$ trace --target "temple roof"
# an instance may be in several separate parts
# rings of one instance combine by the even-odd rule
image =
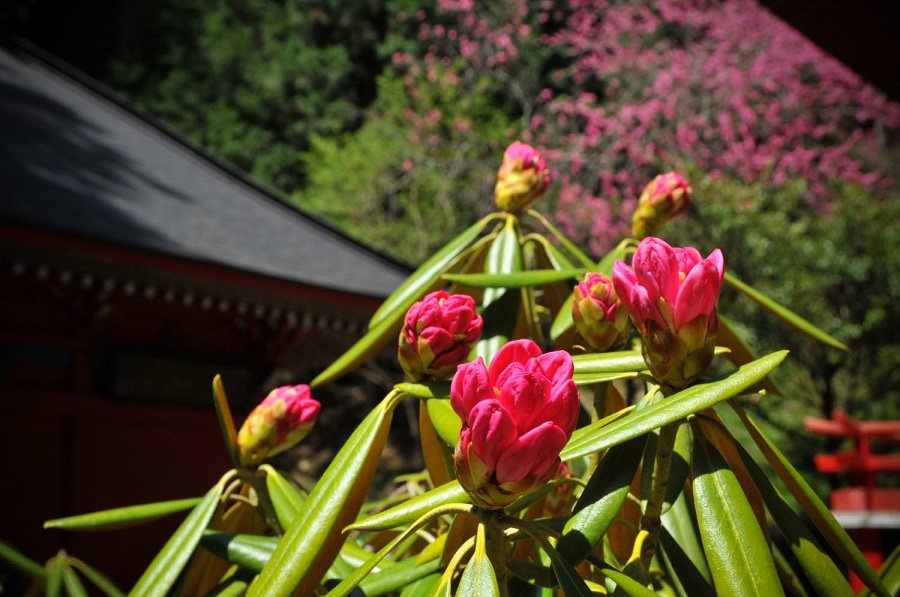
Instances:
[[[232,269],[330,290],[377,298],[387,296],[409,273],[403,265],[366,247],[285,201],[243,174],[207,154],[83,76],[19,43],[0,50],[0,221],[185,260]]]

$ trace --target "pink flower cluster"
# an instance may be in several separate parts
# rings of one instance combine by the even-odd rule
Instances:
[[[519,496],[540,486],[556,474],[560,461],[559,454],[577,425],[579,406],[578,391],[572,378],[574,367],[571,357],[566,351],[555,351],[544,354],[532,340],[517,340],[505,344],[496,354],[487,368],[480,357],[473,362],[461,364],[451,386],[451,405],[462,420],[460,440],[454,456],[458,479],[477,505],[490,509],[503,508]]]

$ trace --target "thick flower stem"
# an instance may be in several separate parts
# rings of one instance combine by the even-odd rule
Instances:
[[[648,535],[644,543],[644,548],[641,555],[641,562],[645,569],[649,571],[650,563],[655,553],[661,529],[661,516],[670,474],[671,465],[678,428],[681,423],[675,422],[660,428],[652,476],[651,492],[648,498],[641,522],[641,529],[647,531]]]
[[[245,469],[241,469],[238,473],[241,480],[249,484],[256,494],[263,519],[272,531],[279,535],[285,533],[280,524],[261,472],[255,470]]]
[[[485,525],[486,539],[486,554],[494,570],[498,585],[500,597],[509,597],[507,583],[508,579],[506,559],[507,538],[501,523],[503,516],[502,512],[491,510],[482,510],[481,522]]]

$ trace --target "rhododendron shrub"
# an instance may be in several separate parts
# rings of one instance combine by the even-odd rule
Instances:
[[[785,350],[755,355],[739,327],[722,314],[735,313],[733,302],[718,300],[723,285],[765,308],[780,322],[838,352],[846,346],[730,273],[719,248],[703,257],[696,248],[672,246],[659,237],[623,238],[597,262],[581,251],[540,210],[546,179],[523,168],[543,164],[542,152],[518,141],[506,149],[506,159],[528,157],[497,174],[525,180],[525,203],[510,211],[498,206],[435,252],[373,313],[367,333],[308,384],[277,389],[251,414],[238,434],[220,379],[213,380],[214,402],[233,467],[201,498],[135,506],[47,522],[54,528],[80,529],[127,525],[188,509],[192,510],[129,592],[138,596],[243,594],[270,597],[298,595],[462,595],[603,594],[692,596],[793,593],[799,588],[812,595],[853,595],[843,568],[852,571],[876,596],[890,597],[897,577],[896,560],[877,575],[806,481],[744,408],[779,398],[769,376],[788,356]],[[388,347],[394,347],[406,373],[358,425],[314,485],[301,489],[268,458],[309,429],[319,410],[342,405],[313,402],[310,391],[334,381]],[[391,427],[392,414],[401,403],[419,410],[418,444],[426,466],[382,491],[390,498],[366,503]],[[67,586],[78,586],[77,568],[109,595],[121,594],[85,565],[62,552],[43,568],[0,544],[0,556],[37,575],[37,585],[65,575]],[[587,324],[605,341],[588,352],[575,334]],[[780,476],[791,504],[764,470]]]

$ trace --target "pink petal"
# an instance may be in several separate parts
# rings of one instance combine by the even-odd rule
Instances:
[[[517,439],[516,423],[505,407],[498,400],[486,400],[476,405],[469,414],[469,427],[471,431],[471,442],[470,449],[476,452],[489,469],[495,469],[499,458]]]
[[[510,364],[515,363],[524,364],[530,359],[541,355],[542,351],[536,343],[529,339],[522,339],[509,342],[499,349],[492,359],[489,368],[489,376],[495,385],[499,385],[498,381],[502,373]]]
[[[451,405],[456,413],[465,422],[475,405],[484,400],[494,398],[493,387],[488,378],[488,374],[482,358],[478,357],[475,361],[459,365],[451,384]]]
[[[574,366],[571,356],[567,351],[551,351],[536,358],[535,363],[543,374],[549,379],[554,386],[559,383],[572,378]]]
[[[721,284],[718,272],[714,262],[707,260],[692,269],[685,279],[679,291],[674,307],[674,322],[676,331],[697,317],[702,314],[710,316],[715,310]]]
[[[570,379],[564,383],[554,386],[549,397],[534,419],[539,422],[552,421],[569,437],[577,424],[580,408],[580,401],[578,391],[574,381]]]
[[[616,260],[613,265],[613,283],[620,301],[629,313],[633,313],[633,307],[630,299],[633,289],[638,283],[634,271],[621,260]]]
[[[682,248],[673,248],[678,262],[678,268],[679,272],[686,274],[692,270],[694,266],[701,262],[702,258],[698,250],[692,247],[686,247]]]
[[[654,301],[661,297],[670,302],[674,302],[679,286],[678,261],[672,248],[663,240],[653,237],[647,237],[640,242],[632,261],[632,265],[639,284],[647,289],[650,296]]]
[[[548,419],[535,419],[543,409],[551,393],[550,381],[541,373],[525,372],[523,374],[510,378],[501,387],[501,394],[499,399],[516,421],[517,431],[520,435],[533,428],[537,424]]]
[[[526,478],[540,479],[550,474],[557,465],[560,452],[565,445],[567,438],[564,432],[551,422],[547,422],[513,441],[500,455],[496,465],[496,479],[499,484],[512,483],[518,482]]]
[[[713,250],[707,258],[706,261],[713,263],[713,264],[717,271],[720,285],[723,279],[725,266],[724,265],[724,257],[721,250],[717,248],[718,249]]]

